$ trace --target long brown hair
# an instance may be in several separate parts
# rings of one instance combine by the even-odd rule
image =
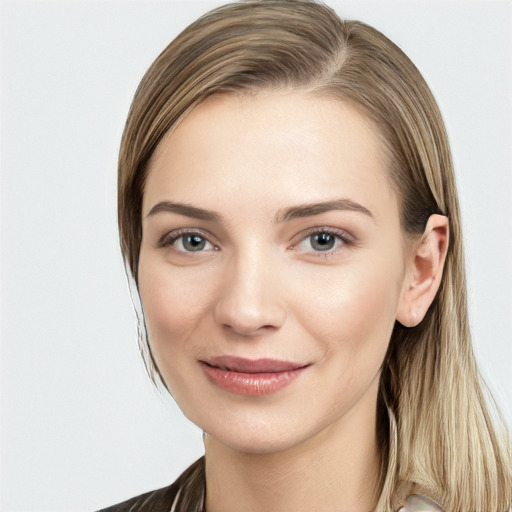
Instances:
[[[406,236],[420,236],[431,213],[442,213],[449,218],[450,242],[441,287],[424,320],[416,327],[406,328],[396,322],[382,370],[378,403],[378,432],[383,453],[382,480],[377,511],[387,511],[396,507],[412,484],[417,485],[451,511],[504,511],[512,506],[512,466],[509,440],[497,427],[488,397],[474,360],[468,324],[464,262],[459,209],[451,156],[444,124],[433,95],[416,67],[396,45],[375,29],[358,21],[342,21],[329,7],[310,0],[258,0],[228,4],[209,12],[185,29],[155,60],[138,86],[130,111],[121,143],[118,183],[118,215],[121,245],[128,269],[136,283],[142,229],[141,208],[148,163],[162,137],[209,95],[226,93],[253,94],[263,90],[298,90],[337,97],[350,103],[373,121],[389,153],[389,175],[399,201],[402,227]],[[204,473],[200,468],[189,473],[179,500],[187,500],[187,511],[204,491]],[[146,338],[142,337],[142,349],[152,379],[160,378]]]

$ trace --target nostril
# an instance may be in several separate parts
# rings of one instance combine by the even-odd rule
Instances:
[[[229,269],[224,277],[223,285],[218,291],[217,301],[214,308],[214,316],[218,325],[224,326],[234,333],[243,336],[257,335],[270,332],[281,327],[286,319],[286,310],[281,300],[280,292],[271,276],[267,274],[268,270],[268,264],[263,270],[262,265],[252,260],[243,264],[237,262]]]
[[[235,324],[224,324],[224,328],[227,333],[231,333],[241,337],[254,337],[259,335],[268,334],[277,330],[278,330],[278,327],[273,325],[254,326]]]

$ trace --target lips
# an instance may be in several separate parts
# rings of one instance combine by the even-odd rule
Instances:
[[[237,394],[251,396],[258,396],[277,392],[285,387],[298,377],[310,365],[286,361],[265,358],[253,360],[231,356],[219,356],[201,362],[203,370],[210,382],[226,391]]]
[[[276,373],[296,370],[306,365],[291,362],[265,358],[253,360],[230,356],[219,356],[211,359],[205,362],[209,365],[227,371],[246,373]]]

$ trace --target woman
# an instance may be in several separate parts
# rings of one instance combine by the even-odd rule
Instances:
[[[359,22],[341,21],[329,8],[310,1],[266,0],[225,5],[194,22],[166,48],[146,73],[135,96],[123,136],[119,166],[119,222],[122,251],[143,303],[143,348],[150,375],[167,388],[186,416],[204,430],[205,456],[194,464],[171,486],[128,501],[108,510],[206,510],[210,512],[236,510],[389,510],[506,511],[512,506],[511,448],[504,433],[494,426],[471,350],[458,204],[448,143],[439,110],[425,82],[409,59],[381,33]]]

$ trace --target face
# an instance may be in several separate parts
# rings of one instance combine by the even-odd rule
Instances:
[[[185,415],[213,438],[227,446],[247,452],[267,453],[291,448],[326,433],[359,424],[374,424],[379,372],[387,348],[401,298],[406,265],[406,254],[400,228],[397,201],[386,172],[385,152],[374,127],[352,107],[336,99],[304,93],[275,93],[251,97],[228,95],[212,97],[198,106],[175,130],[164,138],[151,159],[143,200],[143,231],[139,267],[139,286],[151,348],[167,386]]]

